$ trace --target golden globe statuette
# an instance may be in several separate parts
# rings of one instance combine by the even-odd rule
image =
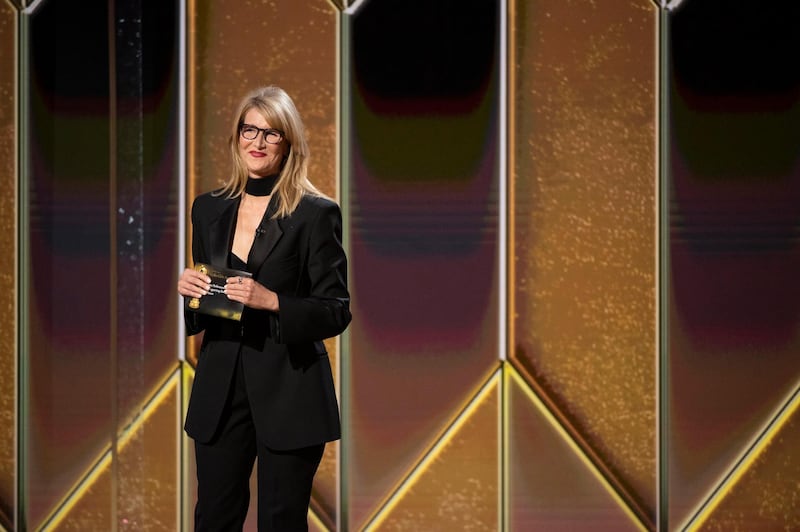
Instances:
[[[244,307],[242,303],[230,300],[225,293],[225,287],[226,279],[230,277],[239,277],[248,278],[252,277],[251,273],[234,269],[217,267],[202,263],[195,264],[195,270],[211,277],[211,285],[207,295],[197,298],[187,298],[186,303],[186,308],[191,311],[236,321],[240,321]]]
[[[197,310],[200,306],[200,298],[190,298],[188,302],[189,309]],[[199,271],[200,273],[207,274],[207,267],[203,264],[197,264],[195,267],[196,271]]]

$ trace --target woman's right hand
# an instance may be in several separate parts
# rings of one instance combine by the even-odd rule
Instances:
[[[178,291],[182,296],[198,298],[208,294],[211,280],[208,276],[190,268],[185,268],[179,278],[177,286]]]

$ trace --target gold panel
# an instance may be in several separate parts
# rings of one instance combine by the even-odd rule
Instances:
[[[194,526],[194,508],[196,500],[196,472],[193,440],[182,429],[182,423],[178,428],[181,439],[183,462],[181,470],[181,476],[184,496],[181,504],[182,520],[186,529],[192,530]],[[191,387],[194,380],[194,369],[190,364],[182,363],[182,419],[185,419],[186,410],[189,400]]]
[[[102,456],[93,470],[88,473],[46,525],[47,530],[112,530],[113,513],[117,514],[117,530],[178,530],[180,521],[178,473],[180,467],[179,448],[179,435],[176,430],[180,417],[180,371],[176,371],[162,389],[156,392],[137,419],[132,422],[125,433],[119,437],[116,456],[109,450]],[[117,498],[116,505],[111,501],[116,492]]]
[[[118,491],[117,510],[119,530],[178,530],[180,521],[179,508],[180,487],[177,480],[180,463],[179,449],[181,420],[180,403],[180,372],[176,371],[167,384],[147,405],[139,423],[135,423],[126,437],[120,439],[117,472]]]
[[[510,256],[511,356],[595,453],[615,485],[653,523],[656,516],[656,190],[656,52],[657,6],[645,0],[605,3],[576,0],[512,1],[510,97],[511,241]]]
[[[337,9],[327,0],[302,1],[282,0],[265,3],[259,0],[242,0],[232,9],[229,3],[218,1],[201,2],[190,0],[189,5],[189,63],[188,108],[189,202],[197,194],[215,188],[223,181],[229,170],[227,145],[232,117],[241,98],[251,89],[268,84],[280,85],[292,96],[305,122],[311,153],[309,173],[312,181],[326,193],[335,197],[337,193],[337,137],[336,132],[337,94]]]
[[[15,409],[16,389],[16,335],[10,332],[16,330],[16,280],[15,267],[17,259],[17,251],[15,238],[17,231],[16,183],[17,177],[17,128],[16,95],[17,13],[7,2],[0,0],[0,188],[3,192],[0,197],[0,254],[0,330],[5,331],[0,337],[0,390],[4,390],[0,397],[0,528],[7,526],[11,528],[14,504],[14,488],[16,476],[15,449],[15,432],[17,421]]]
[[[772,430],[760,441],[721,487],[716,498],[711,500],[707,511],[688,529],[693,530],[726,532],[732,530],[800,530],[800,456],[797,451],[800,447],[800,389],[784,413],[778,417]]]
[[[327,532],[335,528],[327,526],[320,520],[316,514],[310,511],[309,513],[308,526],[309,532]]]
[[[376,518],[366,526],[365,530],[411,531],[428,530],[497,530],[500,521],[498,504],[499,498],[498,473],[500,466],[499,433],[499,396],[501,372],[499,370],[469,404],[465,410],[404,481]]]
[[[507,365],[505,377],[505,431],[507,435],[505,455],[508,462],[505,466],[507,512],[506,521],[508,530],[570,531],[575,530],[644,531],[646,527],[600,471],[560,424],[544,403],[528,386],[511,365]]]
[[[55,520],[45,525],[42,529],[56,532],[67,531],[82,532],[89,531],[112,530],[112,476],[110,466],[110,460],[104,460],[96,476],[91,481],[70,504],[66,515],[56,516]]]

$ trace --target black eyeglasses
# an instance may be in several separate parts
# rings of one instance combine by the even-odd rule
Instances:
[[[240,124],[240,135],[247,140],[254,140],[258,137],[259,133],[263,133],[266,142],[272,144],[278,144],[284,139],[284,132],[276,129],[268,128],[264,129],[248,124]]]

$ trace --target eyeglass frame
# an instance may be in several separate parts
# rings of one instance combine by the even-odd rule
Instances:
[[[279,144],[285,139],[285,132],[278,129],[270,128],[260,128],[256,126],[242,122],[239,125],[239,135],[246,140],[256,140],[261,133],[266,143],[274,145]],[[244,136],[244,129],[252,129],[257,131],[256,135],[252,138],[248,138]],[[273,134],[277,134],[280,139],[276,142],[272,142],[268,140],[268,136]]]

